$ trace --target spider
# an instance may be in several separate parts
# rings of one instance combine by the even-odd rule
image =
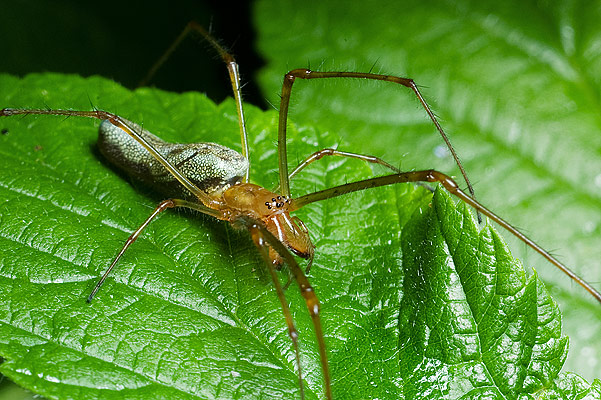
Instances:
[[[294,80],[301,79],[355,78],[387,81],[407,87],[413,91],[452,152],[470,188],[469,181],[442,129],[412,79],[369,73],[311,71],[307,69],[295,69],[285,75],[280,108],[278,145],[280,187],[272,191],[249,183],[248,153],[249,149],[241,98],[238,67],[233,57],[198,26],[191,24],[188,28],[202,34],[218,51],[228,67],[236,101],[242,145],[242,154],[214,145],[171,145],[163,142],[138,125],[115,114],[101,110],[85,111],[50,109],[23,109],[5,108],[0,111],[0,116],[28,115],[32,114],[95,118],[104,121],[101,125],[100,147],[106,158],[136,177],[164,188],[178,182],[184,189],[179,188],[180,198],[170,198],[161,202],[147,220],[132,234],[88,297],[90,302],[123,254],[155,217],[169,208],[188,208],[231,223],[236,228],[247,230],[265,262],[281,305],[294,351],[301,397],[305,397],[297,331],[281,283],[275,272],[285,264],[299,287],[312,319],[317,342],[326,398],[332,399],[331,380],[323,331],[321,324],[319,299],[306,276],[311,267],[315,251],[308,229],[302,221],[289,214],[311,203],[375,187],[408,182],[439,183],[452,194],[502,226],[563,271],[601,301],[601,295],[538,245],[476,201],[472,194],[466,194],[451,177],[433,170],[403,172],[379,158],[331,149],[320,150],[307,157],[293,172],[288,171],[286,144],[287,113]],[[298,197],[292,197],[289,181],[304,168],[324,157],[339,157],[359,159],[392,170],[392,174],[337,186]],[[292,254],[308,260],[303,270]],[[196,171],[189,169],[190,165],[197,167]]]

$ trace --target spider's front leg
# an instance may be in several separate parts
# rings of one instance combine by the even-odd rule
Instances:
[[[288,328],[288,333],[293,343],[295,352],[302,398],[304,398],[304,391],[298,346],[298,334],[284,292],[269,255],[269,248],[274,249],[286,263],[298,285],[306,304],[313,323],[317,342],[324,381],[325,394],[327,399],[332,399],[331,382],[324,338],[320,317],[320,303],[311,284],[291,253],[262,223],[247,217],[242,216],[232,221],[234,227],[243,227],[248,229],[254,242],[268,267]]]
[[[371,73],[336,71],[314,71],[307,69],[294,69],[286,74],[283,81],[281,96],[278,130],[278,152],[279,162],[280,184],[281,191],[285,195],[290,196],[286,140],[287,132],[287,119],[293,85],[296,79],[320,79],[343,78],[363,79],[380,81],[394,83],[411,89],[428,115],[434,125],[444,141],[467,184],[468,190],[472,198],[475,199],[475,194],[472,185],[462,164],[457,154],[448,137],[414,81],[409,78],[387,75]],[[367,158],[366,161],[379,163],[398,172],[395,168],[382,161],[371,161]],[[481,217],[477,209],[478,221],[481,222]],[[353,158],[361,158],[357,155],[352,155]]]

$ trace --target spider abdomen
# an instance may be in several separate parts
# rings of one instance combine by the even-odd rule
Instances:
[[[166,142],[133,122],[125,121],[131,127],[199,188],[208,194],[219,194],[229,187],[242,181],[249,167],[248,160],[236,151],[215,143],[197,143],[187,144]],[[98,146],[102,153],[110,162],[136,178],[151,185],[170,197],[191,197],[167,169],[139,143],[124,131],[106,120],[101,123],[99,130]]]

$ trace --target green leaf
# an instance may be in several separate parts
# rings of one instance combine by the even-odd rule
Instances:
[[[74,118],[2,118],[2,202],[0,211],[2,239],[1,296],[3,300],[1,334],[2,373],[27,388],[51,398],[253,398],[259,385],[265,398],[295,398],[299,390],[290,349],[275,295],[254,255],[253,247],[246,236],[208,218],[192,217],[186,212],[167,213],[149,227],[120,264],[90,306],[84,300],[129,234],[148,216],[158,199],[106,164],[95,151],[95,122]],[[232,105],[217,106],[197,93],[181,96],[143,89],[134,94],[105,79],[33,75],[22,81],[6,76],[2,77],[2,104],[21,106],[90,108],[88,101],[137,121],[173,140],[218,138],[232,132],[231,138],[220,141],[235,148],[237,124]],[[251,111],[248,117],[261,126],[272,125],[273,116]]]
[[[1,290],[0,355],[5,359],[0,371],[24,387],[50,398],[299,398],[294,358],[277,297],[246,233],[234,231],[225,223],[184,212],[167,212],[154,222],[126,254],[91,305],[84,300],[131,231],[147,217],[161,198],[106,164],[94,148],[96,122],[79,118],[31,117],[1,118],[0,154],[4,162],[0,176]],[[426,190],[397,184],[315,204],[297,213],[307,223],[318,250],[310,278],[319,297],[336,398],[444,398],[490,396],[514,398],[535,394],[595,392],[577,377],[557,378],[567,352],[567,341],[560,333],[560,313],[535,277],[526,278],[520,266],[514,264],[497,235],[488,228],[479,233],[464,207],[458,211],[443,190],[432,200]],[[232,101],[217,106],[198,93],[179,95],[148,89],[129,91],[106,79],[34,74],[23,79],[1,76],[2,106],[90,109],[89,103],[140,123],[166,140],[182,142],[213,140],[237,149],[237,121]],[[248,107],[253,180],[271,188],[277,180],[275,144],[277,114]],[[302,299],[294,285],[286,292],[299,330],[307,399],[323,397],[323,384],[311,322]],[[295,195],[372,175],[369,167],[351,160],[321,160],[292,182]],[[340,142],[340,138],[313,127],[291,128],[292,160]]]
[[[371,71],[414,78],[442,123],[465,166],[480,201],[517,226],[598,288],[601,281],[601,121],[600,117],[601,67],[599,55],[601,6],[600,2],[571,0],[558,2],[522,1],[409,1],[398,2],[330,1],[318,4],[289,1],[258,1],[254,18],[259,31],[258,47],[268,63],[258,78],[271,102],[277,104],[284,72],[308,66],[316,70]],[[436,131],[410,90],[389,84],[344,80],[295,82],[291,119],[311,121],[343,137],[349,144],[339,149],[377,155],[407,170],[433,168],[460,176]],[[517,240],[508,237],[511,249],[523,260],[527,271],[535,268],[560,305],[571,348],[566,368],[590,379],[600,377],[601,341],[601,315],[599,304],[582,289]]]

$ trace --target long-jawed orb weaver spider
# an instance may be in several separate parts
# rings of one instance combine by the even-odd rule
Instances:
[[[445,175],[432,170],[401,173],[394,167],[376,158],[328,149],[316,153],[308,158],[306,163],[301,163],[301,170],[306,164],[325,156],[333,155],[360,159],[379,164],[393,170],[395,174],[340,186],[294,199],[290,198],[288,180],[298,169],[288,175],[285,145],[286,112],[293,79],[347,78],[361,78],[392,81],[413,89],[435,123],[435,119],[411,80],[374,74],[341,72],[316,72],[301,69],[292,71],[286,75],[282,98],[279,147],[280,161],[280,191],[272,193],[246,183],[248,170],[243,160],[229,154],[221,156],[221,160],[231,163],[233,158],[238,165],[232,174],[201,176],[191,184],[188,180],[190,173],[180,174],[191,160],[200,164],[205,161],[192,160],[196,157],[204,160],[203,150],[186,146],[192,152],[179,159],[162,160],[159,152],[154,152],[153,157],[161,162],[188,190],[182,195],[185,199],[172,199],[162,202],[148,220],[131,236],[123,251],[137,238],[141,231],[154,216],[168,208],[181,207],[191,208],[230,222],[235,226],[248,229],[268,265],[279,266],[284,259],[301,288],[311,314],[316,332],[324,380],[326,398],[332,398],[326,351],[319,316],[319,303],[308,281],[289,250],[311,261],[313,257],[313,247],[307,235],[307,230],[302,222],[288,215],[288,210],[293,211],[313,202],[372,187],[404,182],[437,182],[485,215],[499,223],[560,268],[565,268],[546,252],[460,190],[452,179]],[[143,138],[151,137],[140,127],[111,113],[96,111],[2,109],[1,116],[32,114],[47,114],[90,117],[106,120],[101,127],[105,145],[100,145],[105,156],[141,178],[148,177],[149,171],[131,171],[141,164],[148,166],[149,160],[140,161],[142,157],[139,152],[127,161],[122,149],[131,149],[134,142],[114,144],[126,139],[122,133],[118,133],[118,139],[105,139],[116,133],[115,127],[126,132],[151,152],[161,145],[153,137],[150,146]],[[289,333],[294,345],[302,398],[303,394],[302,373],[296,331],[274,268],[269,267],[288,325]],[[230,75],[236,96],[239,100],[239,80],[237,76],[237,66],[229,54],[220,52],[230,67]],[[240,120],[243,141],[243,154],[248,154],[242,116]],[[599,294],[585,283],[572,277],[598,298]],[[156,176],[166,175],[163,170],[150,179],[156,183]],[[105,275],[90,295],[90,300],[104,279]],[[241,101],[237,100],[238,109],[242,115]],[[107,272],[113,267],[121,255],[122,251]],[[187,198],[194,198],[201,202],[192,202]],[[208,153],[216,153],[215,147]],[[176,153],[180,154],[182,149],[176,149]],[[220,173],[225,168],[217,168]]]

